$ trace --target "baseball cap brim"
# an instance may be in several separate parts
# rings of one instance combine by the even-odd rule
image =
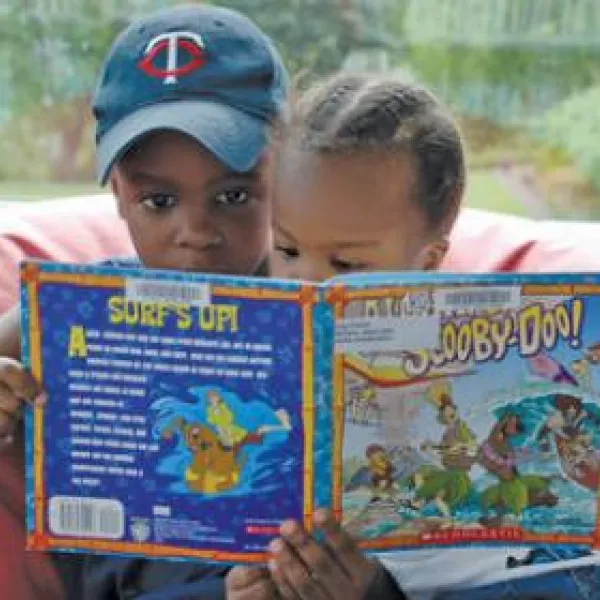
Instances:
[[[97,142],[97,165],[99,181],[105,185],[113,166],[136,142],[149,133],[164,130],[178,131],[195,139],[218,159],[233,171],[243,173],[250,171],[255,167],[264,151],[267,141],[267,123],[229,106],[212,101],[203,101],[194,100],[168,102],[147,106],[124,118],[116,124]]]

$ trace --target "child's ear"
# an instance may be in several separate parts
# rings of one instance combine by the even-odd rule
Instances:
[[[421,270],[430,271],[438,270],[447,253],[449,246],[449,240],[447,236],[442,236],[430,241],[422,250],[419,257],[420,268]]]

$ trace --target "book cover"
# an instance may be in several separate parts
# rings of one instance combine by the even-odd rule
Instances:
[[[332,504],[347,529],[359,540],[365,549],[380,550],[440,545],[580,544],[598,546],[598,492],[600,466],[600,278],[588,275],[499,275],[459,276],[435,275],[401,286],[402,277],[351,277],[347,288],[338,291],[334,303],[337,322],[333,380],[334,430]]]
[[[230,562],[264,562],[266,545],[276,535],[281,521],[292,516],[308,525],[313,508],[315,424],[313,382],[313,316],[314,290],[301,284],[270,281],[212,278],[210,285],[199,276],[29,263],[22,265],[23,357],[36,378],[43,383],[49,401],[26,416],[29,548],[76,550],[193,558]]]
[[[343,277],[322,284],[30,262],[22,266],[23,360],[45,387],[49,401],[26,414],[28,544],[30,548],[188,558],[233,563],[265,562],[267,545],[284,519],[299,519],[310,531],[315,507],[328,507],[367,551],[454,545],[569,544],[598,547],[598,492],[600,472],[600,277],[592,275],[463,275],[402,273]]]

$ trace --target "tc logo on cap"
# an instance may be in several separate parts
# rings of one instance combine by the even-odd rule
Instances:
[[[158,35],[149,42],[144,52],[144,57],[137,65],[149,76],[162,79],[164,84],[175,84],[179,77],[185,76],[202,67],[206,61],[203,38],[197,33],[188,31],[176,31]],[[166,53],[166,68],[157,67],[155,63],[162,53]],[[185,51],[189,57],[186,63],[180,64],[180,51]]]

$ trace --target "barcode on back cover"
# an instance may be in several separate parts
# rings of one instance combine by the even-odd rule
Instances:
[[[447,289],[438,289],[435,293],[435,305],[438,310],[446,311],[461,310],[467,310],[471,308],[482,309],[509,308],[513,309],[519,307],[521,302],[520,288],[517,286],[493,287],[466,287]]]
[[[149,302],[160,302],[191,305],[194,306],[202,306],[210,304],[210,287],[208,284],[196,283],[183,283],[134,278],[127,278],[125,289],[127,299],[136,301]]]
[[[91,537],[105,539],[121,539],[124,535],[125,522],[123,505],[119,501],[108,499],[102,499],[67,497],[57,497],[51,498],[49,508],[49,523],[51,532],[56,535]]]

